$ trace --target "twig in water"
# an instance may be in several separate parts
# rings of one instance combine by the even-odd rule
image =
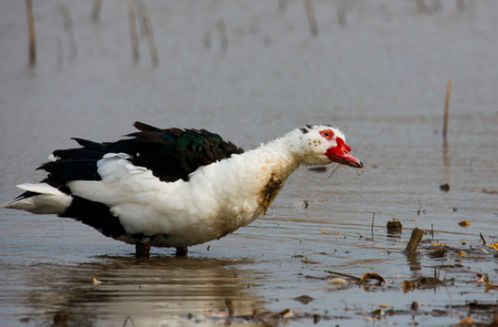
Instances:
[[[328,271],[324,271],[327,273],[340,276],[350,278],[360,282],[361,278],[351,275],[343,273],[327,270]]]
[[[122,327],[128,326],[127,325],[128,321],[130,321],[132,325],[136,327],[136,325],[132,317],[130,316],[126,316],[126,317],[123,323]]]
[[[337,9],[337,16],[338,24],[341,26],[346,26],[347,21],[346,20],[347,10],[348,12],[350,2],[348,1],[350,0],[344,0],[340,2],[339,3]]]
[[[35,66],[36,62],[36,31],[34,18],[32,0],[26,0],[26,11],[28,23],[28,27],[29,49],[29,65],[31,66]]]
[[[332,177],[335,173],[341,166],[339,165],[337,165],[332,171],[327,178],[328,179]]]
[[[371,229],[371,233],[372,237],[374,233],[373,231],[374,227],[375,214],[377,213],[373,212],[372,218]]]
[[[69,10],[64,4],[60,4],[60,10],[64,20],[64,28],[67,33],[70,46],[70,57],[74,59],[77,55],[77,47],[76,40],[74,32],[72,18]]]
[[[62,40],[61,38],[57,38],[56,45],[57,46],[56,59],[57,66],[59,69],[62,68],[64,60],[63,59],[63,45]]]
[[[306,13],[307,15],[310,28],[311,35],[314,37],[318,36],[319,30],[318,32],[318,27],[315,13],[312,0],[304,0],[305,4]]]
[[[137,0],[138,7],[138,11],[143,23],[144,32],[149,44],[149,50],[151,58],[152,64],[155,67],[159,65],[159,60],[157,48],[155,40],[153,33],[152,24],[148,13],[146,10],[145,5],[142,0]]]
[[[425,2],[425,0],[416,0],[416,4],[417,12],[421,13],[425,13],[428,12],[428,8]]]
[[[443,130],[442,137],[443,135],[443,141],[446,146],[447,143],[447,133],[448,129],[449,113],[451,96],[452,86],[452,81],[448,80],[446,96],[445,97],[444,113]]]
[[[223,52],[225,52],[228,47],[228,40],[227,29],[226,25],[225,20],[221,19],[219,21],[218,19],[217,25],[218,31],[220,35],[220,45]]]
[[[204,47],[208,49],[211,48],[211,29],[207,29],[204,35],[203,41]]]
[[[419,244],[424,234],[424,231],[418,228],[415,228],[412,232],[410,239],[404,251],[407,254],[412,254],[416,252]]]
[[[443,8],[442,0],[432,0],[432,8],[433,12],[440,12],[444,9]]]
[[[465,0],[455,0],[456,6],[459,13],[464,13],[466,9],[466,7]]]
[[[480,237],[483,243],[483,247],[484,246],[486,245],[486,241],[482,233],[480,233]]]
[[[102,0],[94,0],[92,12],[92,20],[94,23],[98,23],[100,19],[100,14],[102,6]]]
[[[287,0],[278,0],[278,10],[283,11],[287,9]]]
[[[136,5],[134,0],[129,0],[128,3],[128,11],[129,23],[131,43],[133,60],[135,63],[138,62],[140,54],[139,53],[139,41],[137,28]]]

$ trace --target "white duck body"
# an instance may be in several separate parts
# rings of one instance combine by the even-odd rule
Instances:
[[[129,235],[141,233],[147,235],[156,235],[151,240],[151,246],[182,247],[203,243],[210,240],[219,238],[249,224],[258,217],[264,214],[289,176],[300,165],[299,158],[292,151],[289,142],[295,132],[255,149],[202,167],[190,175],[189,181],[161,182],[147,169],[131,165],[126,159],[127,154],[109,154],[98,162],[98,171],[103,181],[72,181],[68,185],[73,194],[109,205]]]

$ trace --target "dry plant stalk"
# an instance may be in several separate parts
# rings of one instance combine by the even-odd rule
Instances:
[[[444,112],[443,133],[442,132],[444,144],[447,144],[447,133],[448,129],[449,113],[451,96],[452,86],[452,81],[448,80],[446,95],[445,100]]]
[[[307,15],[310,28],[311,35],[315,38],[318,34],[318,27],[315,13],[312,0],[304,0],[305,4],[306,12]]]
[[[228,47],[228,37],[226,23],[224,19],[220,19],[217,23],[217,27],[220,35],[220,44],[222,51],[226,51],[226,50]]]
[[[139,14],[141,17],[143,24],[144,32],[148,42],[149,46],[149,50],[151,58],[152,64],[155,68],[159,65],[159,61],[158,52],[153,32],[152,25],[149,14],[148,13],[143,2],[144,1],[137,0],[138,10]]]
[[[134,1],[135,0],[129,0],[128,3],[128,8],[129,24],[131,41],[133,61],[138,62],[140,54],[139,53],[139,42],[137,24],[136,5]]]
[[[100,18],[100,14],[102,6],[102,0],[94,0],[92,12],[92,21],[95,23],[99,22]]]
[[[414,254],[417,250],[418,246],[421,241],[424,234],[424,231],[418,228],[415,228],[412,232],[410,239],[404,251],[405,253],[410,254]]]
[[[77,44],[75,35],[73,27],[73,24],[69,8],[64,5],[65,4],[60,4],[60,10],[63,17],[64,23],[64,28],[67,34],[70,47],[70,54],[71,58],[76,58],[77,56]]]
[[[26,0],[26,11],[28,23],[28,27],[29,47],[29,62],[30,66],[34,66],[36,63],[36,33],[34,17],[33,10],[32,0]]]

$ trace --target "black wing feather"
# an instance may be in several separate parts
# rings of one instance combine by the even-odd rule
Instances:
[[[187,180],[190,174],[200,167],[229,157],[234,154],[239,154],[244,151],[232,143],[224,140],[217,134],[204,130],[172,128],[162,129],[140,122],[135,122],[134,126],[140,131],[127,135],[131,138],[124,139],[114,142],[107,142],[101,143],[79,138],[72,138],[82,147],[54,151],[55,161],[45,163],[39,168],[48,172],[47,182],[60,187],[73,180],[100,180],[97,170],[97,163],[106,153],[127,153],[130,157],[130,161],[135,165],[150,169],[154,175],[163,181],[174,181],[180,179]]]

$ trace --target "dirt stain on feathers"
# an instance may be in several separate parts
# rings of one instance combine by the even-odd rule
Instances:
[[[259,203],[263,210],[265,214],[275,198],[278,194],[283,185],[283,181],[275,176],[273,173],[266,184],[263,188],[260,194],[259,199]]]

